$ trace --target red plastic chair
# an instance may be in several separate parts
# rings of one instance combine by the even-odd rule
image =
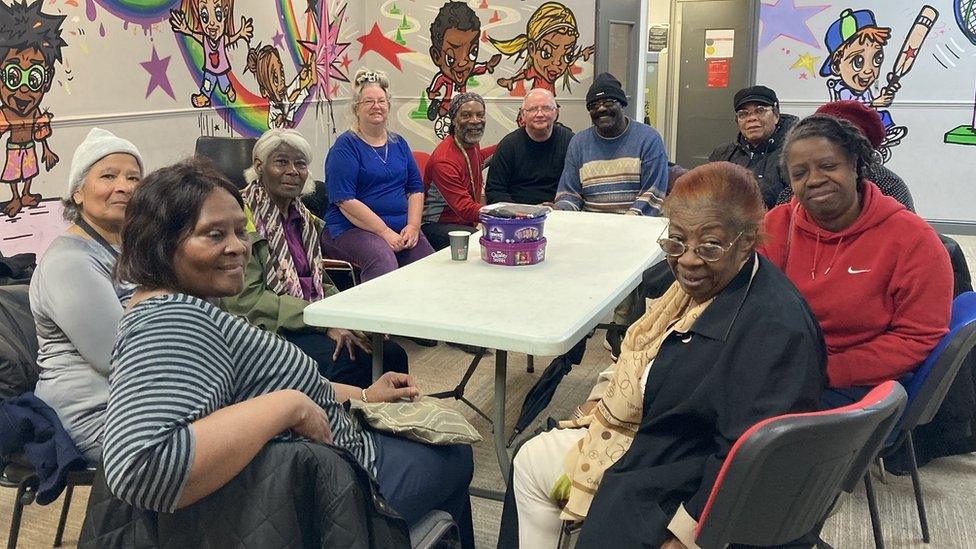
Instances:
[[[743,434],[726,457],[698,523],[696,542],[703,549],[724,547],[732,543],[763,546],[786,544],[808,534],[824,519],[840,492],[853,490],[878,452],[903,410],[907,399],[904,388],[895,381],[880,384],[859,402],[841,408],[811,413],[782,415],[759,422]]]

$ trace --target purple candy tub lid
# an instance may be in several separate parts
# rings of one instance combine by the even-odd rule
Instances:
[[[530,219],[543,218],[553,210],[549,207],[524,204],[506,203],[502,202],[482,207],[479,211],[480,215],[502,219]]]

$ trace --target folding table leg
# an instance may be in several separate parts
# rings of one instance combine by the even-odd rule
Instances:
[[[375,382],[383,373],[383,354],[385,335],[378,333],[371,334],[372,344],[372,378]]]

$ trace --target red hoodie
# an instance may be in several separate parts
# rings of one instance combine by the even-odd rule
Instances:
[[[822,328],[828,351],[828,383],[833,388],[875,384],[898,378],[922,362],[947,331],[951,308],[953,281],[949,257],[939,238],[930,226],[891,197],[884,196],[873,183],[865,181],[861,214],[849,227],[836,233],[821,229],[808,215],[796,198],[769,211],[764,218],[768,237],[758,250],[785,272],[809,303]]]

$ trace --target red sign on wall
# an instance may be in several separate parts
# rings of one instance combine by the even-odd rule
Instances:
[[[731,59],[725,58],[712,58],[706,59],[707,81],[707,87],[712,88],[728,88]]]

